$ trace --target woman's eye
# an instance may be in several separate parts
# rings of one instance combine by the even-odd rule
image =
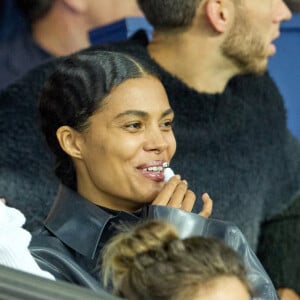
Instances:
[[[164,129],[172,129],[173,125],[173,120],[169,120],[165,121],[161,123],[161,127]]]
[[[135,122],[127,124],[125,126],[126,129],[133,130],[137,130],[141,128],[142,128],[142,123],[138,122]]]

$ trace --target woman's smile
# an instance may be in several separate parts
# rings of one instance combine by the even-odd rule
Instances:
[[[141,165],[137,167],[138,171],[146,178],[156,182],[163,182],[164,180],[164,167],[165,161],[161,160],[157,160],[152,162]]]

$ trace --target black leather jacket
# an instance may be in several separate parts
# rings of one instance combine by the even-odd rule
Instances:
[[[102,291],[99,258],[99,254],[106,241],[114,234],[117,225],[123,222],[135,222],[146,218],[163,219],[174,225],[182,238],[199,235],[215,237],[222,240],[228,245],[238,252],[244,263],[247,271],[248,279],[253,291],[253,300],[279,300],[271,281],[241,232],[234,224],[217,220],[203,218],[196,214],[164,206],[145,206],[136,214],[109,210],[98,206],[88,201],[75,192],[62,185],[50,213],[45,222],[45,228],[34,234],[30,249],[41,268],[50,272],[57,278],[91,288],[95,291]]]
[[[30,247],[31,252],[42,269],[46,270],[53,274],[55,278],[91,288],[97,291],[101,285],[101,278],[99,264],[99,255],[102,248],[106,241],[113,235],[116,230],[116,225],[125,222],[136,222],[147,217],[148,211],[147,205],[136,214],[132,214],[125,212],[115,211],[100,207],[88,201],[75,192],[61,184],[58,194],[42,229],[34,233]]]

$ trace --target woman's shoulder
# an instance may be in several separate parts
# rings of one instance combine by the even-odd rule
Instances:
[[[76,253],[64,244],[56,237],[52,235],[47,229],[42,229],[33,235],[33,237],[29,249],[32,255],[40,267],[42,269],[49,272],[57,279],[65,281],[89,288],[95,291],[101,289],[100,283],[94,278],[84,269],[79,265],[75,258]]]

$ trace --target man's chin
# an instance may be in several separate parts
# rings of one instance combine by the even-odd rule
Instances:
[[[268,63],[268,59],[267,57],[265,58],[255,62],[250,63],[242,68],[242,74],[250,74],[261,75],[266,72]]]

